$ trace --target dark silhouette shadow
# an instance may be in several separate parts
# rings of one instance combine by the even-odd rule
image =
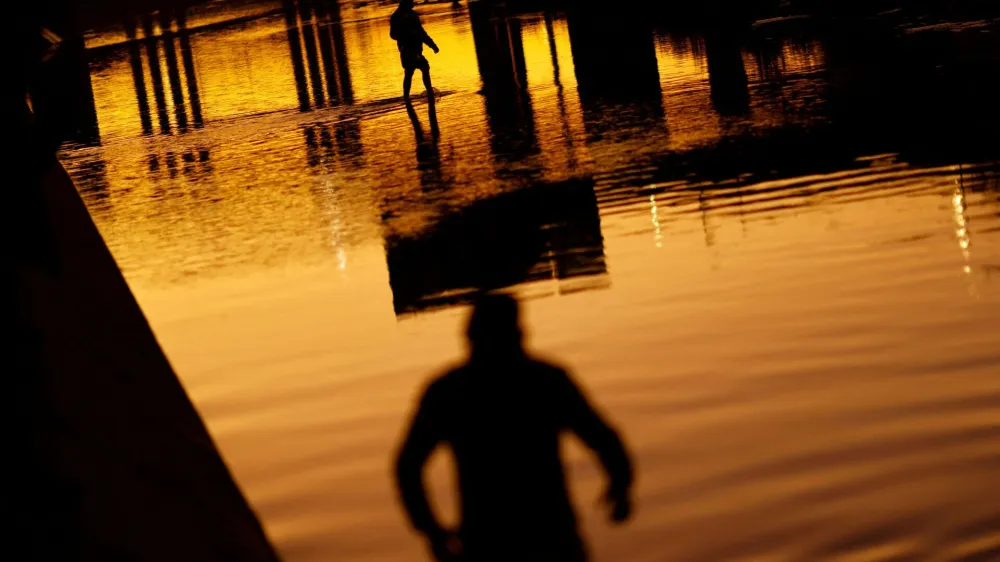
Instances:
[[[619,436],[593,408],[587,398],[564,370],[531,357],[523,348],[517,300],[507,295],[491,294],[477,298],[467,328],[470,353],[466,362],[435,379],[423,392],[396,461],[396,477],[400,497],[413,526],[427,538],[431,552],[437,560],[503,561],[520,560],[583,561],[587,556],[567,490],[564,469],[560,457],[560,437],[567,432],[576,434],[597,456],[605,470],[609,481],[604,499],[614,522],[627,521],[631,511],[632,464]],[[457,465],[462,520],[456,532],[443,528],[430,509],[421,472],[431,453],[441,444],[450,447]]]
[[[395,312],[399,315],[468,302],[476,290],[492,290],[532,281],[557,281],[561,293],[607,287],[609,283],[597,202],[592,183],[583,179],[556,183],[541,183],[473,203],[459,212],[446,216],[425,233],[416,237],[389,237],[386,242],[387,262]]]

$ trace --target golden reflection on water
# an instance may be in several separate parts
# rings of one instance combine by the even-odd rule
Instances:
[[[970,247],[971,243],[965,214],[966,210],[965,205],[965,195],[963,190],[960,186],[956,191],[952,198],[952,204],[954,208],[954,218],[956,226],[956,236],[965,262],[968,262],[970,258]],[[966,273],[970,273],[970,267],[967,265],[962,268]]]
[[[996,533],[976,531],[999,516],[988,492],[996,473],[997,349],[995,280],[973,278],[1000,262],[1000,208],[993,165],[937,155],[953,143],[896,131],[900,122],[836,130],[833,110],[857,102],[843,83],[835,46],[799,37],[741,45],[716,36],[642,27],[589,48],[601,31],[565,14],[489,15],[438,4],[419,8],[442,53],[427,53],[438,94],[436,136],[426,102],[416,101],[416,125],[400,103],[401,71],[383,6],[304,8],[297,3],[257,2],[225,12],[215,4],[172,15],[133,27],[91,35],[91,75],[101,141],[66,149],[61,156],[175,366],[287,561],[418,558],[420,547],[402,527],[385,467],[414,388],[440,363],[460,353],[461,309],[434,309],[492,263],[462,242],[483,233],[472,224],[447,225],[443,218],[513,195],[515,205],[487,217],[512,245],[530,208],[543,227],[528,238],[542,246],[518,288],[531,298],[527,314],[536,347],[573,365],[637,450],[642,477],[637,521],[612,533],[586,509],[600,482],[578,449],[570,455],[583,521],[599,560],[733,560],[739,556],[804,560],[897,553],[990,552]],[[915,513],[933,522],[941,537],[893,524]],[[579,177],[593,180],[548,192],[535,184]],[[432,478],[439,499],[448,479],[439,468]],[[978,299],[963,294],[972,278]]]
[[[829,94],[826,51],[818,39],[775,40],[749,48],[717,34],[688,34],[641,27],[610,37],[594,50],[588,40],[604,32],[565,14],[530,14],[512,17],[477,6],[455,9],[439,5],[422,9],[425,26],[441,47],[440,55],[428,54],[439,99],[436,112],[441,135],[434,134],[427,105],[418,101],[414,123],[399,104],[401,74],[396,49],[387,32],[388,7],[372,5],[353,10],[333,4],[312,6],[289,1],[246,4],[230,23],[215,10],[166,13],[132,22],[124,29],[91,36],[93,90],[101,142],[63,154],[116,257],[134,286],[164,287],[214,276],[239,276],[296,265],[331,265],[348,276],[357,252],[427,235],[439,217],[513,188],[583,176],[593,177],[601,216],[620,205],[647,198],[655,248],[672,245],[662,228],[678,208],[699,215],[705,247],[715,247],[735,209],[740,231],[746,233],[748,208],[760,218],[777,209],[818,204],[828,188],[850,195],[853,180],[819,175],[781,180],[758,192],[738,186],[754,176],[737,170],[725,180],[684,179],[694,174],[712,174],[760,138],[825,125]],[[897,180],[879,171],[895,165],[890,158],[857,155],[853,166],[871,162],[873,170],[858,176],[861,182],[880,181],[883,195],[892,193]],[[954,200],[956,229],[966,262],[969,258],[963,200]],[[728,146],[744,147],[715,162],[712,154]]]
[[[317,212],[307,197],[284,198],[287,193],[320,182],[313,190],[354,203],[368,199],[368,207],[337,205],[341,232],[352,232],[388,212],[395,215],[386,227],[401,234],[419,232],[440,201],[430,201],[418,190],[447,189],[454,205],[497,192],[490,137],[533,134],[538,154],[520,153],[535,180],[558,180],[578,174],[577,164],[587,160],[578,103],[565,91],[575,85],[565,22],[538,19],[520,24],[517,48],[526,53],[526,77],[533,94],[530,116],[518,124],[497,123],[500,131],[491,131],[480,90],[480,77],[468,19],[447,14],[425,15],[427,29],[438,39],[442,54],[432,58],[435,84],[444,94],[439,107],[443,131],[435,162],[407,166],[417,151],[406,115],[393,106],[387,113],[380,104],[399,95],[398,58],[382,19],[345,23],[339,35],[298,11],[293,18],[269,15],[235,28],[197,32],[184,41],[145,43],[143,25],[137,25],[138,51],[104,46],[108,59],[94,69],[94,94],[103,145],[85,158],[103,161],[100,189],[108,188],[102,207],[118,213],[141,213],[143,219],[118,216],[115,223],[137,223],[144,226],[125,234],[134,239],[114,248],[117,254],[153,249],[157,230],[193,244],[211,244],[211,248],[185,248],[186,256],[245,251],[259,239],[232,234],[257,221],[244,214],[281,205],[281,216],[262,221],[282,230],[296,230],[330,211]],[[170,224],[189,207],[229,226],[218,232],[179,236],[178,228],[199,229],[194,223]],[[194,73],[173,72],[183,82],[172,88],[166,48],[182,51],[188,46]],[[178,115],[190,113],[195,91],[205,127],[179,131]],[[350,104],[323,99],[332,81],[351,84]],[[312,124],[307,116],[281,115],[304,106],[330,105]],[[265,207],[245,200],[258,198],[245,192],[261,188],[283,198]],[[307,248],[299,232],[281,248],[301,255]],[[303,45],[331,36],[333,57],[316,55],[325,49]],[[384,187],[380,202],[369,200],[362,181]],[[347,71],[324,68],[328,62],[346,54]],[[209,258],[216,267],[245,264],[247,259],[223,259]],[[128,271],[137,260],[155,264],[159,259],[119,256]],[[143,199],[161,197],[156,213],[150,214]],[[297,48],[300,68],[296,68],[288,54]],[[141,83],[137,83],[130,67],[140,67]],[[332,195],[353,188],[364,195]],[[295,21],[296,37],[288,33],[287,21]],[[170,26],[175,34],[186,35],[176,21]],[[175,100],[172,93],[187,91],[187,99]],[[532,123],[557,123],[558,127],[534,127]],[[162,30],[156,23],[150,27],[154,36]],[[210,203],[214,208],[192,208]],[[172,58],[185,59],[181,51]],[[175,278],[159,274],[154,279]]]
[[[651,220],[653,227],[653,235],[654,243],[657,248],[662,248],[662,238],[661,225],[655,195],[650,195],[650,208]]]

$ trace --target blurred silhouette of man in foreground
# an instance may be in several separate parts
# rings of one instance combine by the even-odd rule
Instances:
[[[585,561],[587,556],[567,490],[564,471],[559,452],[559,437],[565,431],[573,432],[596,453],[610,480],[604,497],[613,522],[626,522],[631,512],[632,465],[618,435],[594,410],[564,370],[528,356],[523,347],[517,300],[509,296],[491,293],[477,300],[468,324],[469,360],[434,380],[424,392],[396,461],[397,488],[412,525],[427,538],[432,555],[439,561]],[[446,529],[438,522],[429,505],[422,477],[424,464],[439,444],[451,446],[457,466],[462,519],[457,532]]]
[[[428,101],[434,103],[434,94],[431,82],[429,63],[423,55],[423,48],[424,44],[430,47],[435,53],[439,53],[439,48],[424,29],[414,8],[413,0],[400,0],[398,7],[390,19],[390,37],[396,41],[404,71],[403,92],[404,100],[409,104],[412,79],[415,70],[421,70],[423,81],[428,97]]]

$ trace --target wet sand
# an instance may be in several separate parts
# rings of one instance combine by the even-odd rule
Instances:
[[[240,8],[268,15],[232,26],[197,27],[220,19],[216,12],[186,15],[192,33],[173,36],[177,72],[172,72],[164,40],[119,46],[124,30],[93,33],[91,73],[101,141],[64,150],[64,161],[181,379],[285,560],[420,560],[421,544],[407,531],[389,480],[390,457],[413,399],[426,379],[462,354],[463,306],[441,306],[441,295],[461,284],[464,262],[489,263],[482,255],[427,255],[428,265],[398,257],[404,244],[430,239],[444,217],[500,194],[521,193],[531,202],[537,183],[589,178],[568,202],[519,292],[524,296],[532,349],[571,368],[634,449],[639,471],[636,518],[627,528],[611,529],[595,508],[601,475],[575,442],[567,448],[574,496],[596,560],[988,560],[1000,557],[1000,329],[1000,154],[990,136],[1000,121],[986,80],[999,68],[996,26],[902,27],[883,37],[841,37],[786,23],[750,27],[734,37],[638,23],[594,48],[594,20],[575,14],[531,14],[506,18],[438,5],[423,10],[424,25],[443,50],[433,64],[440,138],[433,139],[426,103],[417,102],[418,131],[397,99],[401,73],[383,9],[304,12],[266,2]],[[450,467],[443,453],[432,470],[436,500],[450,514]],[[156,93],[148,49],[157,51],[163,91]],[[141,74],[148,110],[144,115],[134,67]],[[496,224],[518,221],[517,213],[501,209]]]

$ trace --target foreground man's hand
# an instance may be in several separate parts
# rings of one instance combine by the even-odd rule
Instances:
[[[426,535],[429,544],[428,545],[434,560],[441,562],[459,562],[463,559],[462,552],[462,546],[460,541],[455,533],[442,529]]]
[[[624,523],[630,518],[632,510],[632,505],[629,490],[616,490],[609,488],[602,499],[608,508],[611,521],[615,523]]]

